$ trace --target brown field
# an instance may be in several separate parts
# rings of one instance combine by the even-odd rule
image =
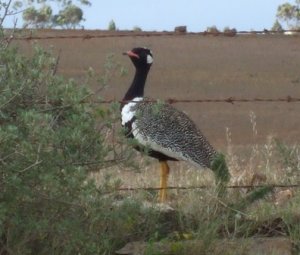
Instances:
[[[183,99],[218,99],[230,97],[243,98],[276,98],[289,96],[300,97],[300,36],[272,35],[242,35],[233,37],[188,35],[174,36],[132,37],[79,39],[57,39],[37,40],[39,44],[52,49],[55,54],[60,54],[58,73],[83,81],[86,69],[91,67],[99,74],[103,73],[103,67],[109,54],[114,53],[114,60],[124,66],[129,72],[125,77],[113,76],[110,80],[107,88],[101,91],[101,96],[105,99],[121,99],[131,81],[133,73],[133,67],[129,60],[120,53],[136,46],[148,46],[154,51],[154,63],[147,82],[146,95],[153,98],[166,99],[170,98]],[[179,103],[175,106],[185,111],[198,125],[214,146],[223,150],[226,146],[226,127],[231,131],[233,145],[265,144],[267,136],[277,137],[284,142],[293,143],[300,143],[300,103],[284,103],[277,102],[271,103],[255,102],[253,103]],[[58,31],[44,30],[33,33],[38,36],[75,35],[91,35],[104,34],[104,31]],[[254,112],[257,134],[253,133],[250,117],[250,112]],[[23,50],[28,51],[33,41],[19,41]],[[93,84],[93,91],[100,85]]]

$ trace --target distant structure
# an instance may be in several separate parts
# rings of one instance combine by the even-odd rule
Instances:
[[[175,27],[174,31],[177,33],[187,33],[187,26],[179,26]]]
[[[205,31],[207,34],[216,36],[220,35],[220,32],[216,26],[210,26],[212,27],[207,27],[206,31]]]
[[[231,36],[229,37],[233,36],[232,37],[237,35],[237,30],[234,28],[225,27],[223,32],[225,36]]]

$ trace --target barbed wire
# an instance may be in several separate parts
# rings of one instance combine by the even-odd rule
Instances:
[[[179,99],[171,98],[160,100],[162,99],[153,99],[145,98],[143,101],[125,100],[108,99],[104,100],[87,100],[86,98],[91,96],[90,94],[80,101],[75,103],[84,104],[92,104],[96,105],[101,104],[111,104],[115,103],[124,104],[131,102],[141,103],[142,102],[147,102],[151,103],[152,102],[160,104],[161,103],[177,104],[178,103],[228,103],[232,104],[236,103],[250,103],[254,102],[261,103],[265,102],[266,103],[274,103],[278,102],[287,103],[295,103],[300,102],[300,98],[293,97],[289,96],[278,98],[239,98],[231,97],[220,99]],[[69,107],[73,104],[69,104],[63,105],[61,101],[41,100],[37,100],[34,104],[41,104],[46,105],[48,104],[54,106],[54,109],[59,108]]]
[[[166,32],[168,31],[160,32],[148,32],[122,31],[112,32],[102,31],[96,32],[98,31],[90,32],[85,30],[81,30],[83,34],[75,35],[76,34],[70,35],[50,35],[46,36],[34,35],[32,31],[30,35],[22,36],[18,36],[14,35],[14,40],[35,40],[58,39],[81,39],[85,40],[97,38],[103,38],[126,37],[147,37],[170,36],[205,36],[209,35],[218,36],[230,36],[228,37],[239,35],[256,35],[263,34],[267,35],[286,34],[300,34],[300,30],[281,30],[283,31],[267,30],[267,29],[255,31],[237,31],[233,29],[224,32],[218,31],[214,31],[192,32]],[[4,38],[8,39],[11,37],[6,37]],[[38,29],[36,33],[39,33]],[[76,32],[80,32],[77,29]]]
[[[180,99],[170,98],[162,100],[160,101],[165,102],[170,104],[183,103],[229,103],[233,104],[236,102],[240,103],[261,102],[271,102],[269,103],[278,102],[282,102],[291,103],[300,102],[300,98],[299,98],[288,96],[284,97],[278,98],[239,98],[231,97],[219,99],[208,99],[210,98],[204,99]],[[133,100],[122,100],[109,99],[105,100],[93,101],[93,103],[98,104],[108,104],[117,102],[123,104],[121,103],[136,102]],[[161,102],[158,100],[150,99],[146,99],[142,102]],[[137,103],[142,101],[136,101]]]
[[[225,188],[230,189],[247,189],[264,188],[268,188],[266,187],[273,188],[300,188],[300,184],[267,184],[263,185],[230,185],[225,187]],[[214,188],[214,186],[204,185],[200,185],[202,186],[170,186],[164,189],[171,190],[188,190],[205,189]],[[114,190],[117,191],[137,191],[141,190],[148,191],[156,191],[161,190],[164,188],[156,187],[124,187],[122,188],[118,188]]]

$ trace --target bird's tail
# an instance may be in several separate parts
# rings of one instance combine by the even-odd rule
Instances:
[[[216,184],[217,186],[217,190],[218,196],[221,196],[226,193],[226,186],[227,184],[230,180],[230,173],[225,160],[225,156],[221,153],[216,153],[214,157],[211,162],[211,168],[214,173],[215,177]]]

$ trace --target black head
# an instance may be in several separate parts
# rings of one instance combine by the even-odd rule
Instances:
[[[122,54],[127,55],[128,55],[135,66],[137,68],[150,68],[150,67],[153,62],[153,56],[151,50],[147,48],[138,47],[124,53]]]

